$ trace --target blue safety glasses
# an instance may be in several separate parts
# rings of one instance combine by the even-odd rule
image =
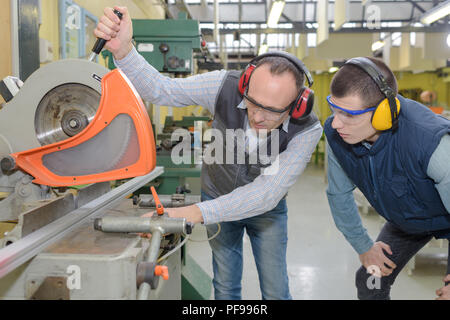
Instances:
[[[361,110],[349,110],[338,106],[331,102],[330,97],[331,99],[331,95],[330,95],[326,97],[328,104],[333,108],[338,109],[347,113],[351,115],[359,115],[368,112],[373,111],[377,108],[375,107],[371,107]]]

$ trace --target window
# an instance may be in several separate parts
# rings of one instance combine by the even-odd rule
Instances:
[[[97,17],[90,13],[90,12],[74,3],[72,0],[59,0],[60,22],[61,59],[72,58],[87,58],[90,54],[96,39],[93,32],[98,22]]]

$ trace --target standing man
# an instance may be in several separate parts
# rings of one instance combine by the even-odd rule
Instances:
[[[210,243],[213,255],[214,286],[216,299],[241,299],[242,262],[242,247],[244,230],[249,234],[258,272],[263,299],[290,299],[286,262],[287,234],[287,210],[285,197],[289,188],[293,185],[305,168],[322,134],[322,128],[316,116],[311,111],[313,104],[313,91],[304,86],[304,75],[312,85],[311,75],[301,61],[294,56],[281,52],[256,57],[244,72],[222,70],[184,78],[171,79],[160,74],[139,55],[132,44],[132,23],[126,7],[114,7],[124,15],[121,21],[113,14],[112,8],[106,8],[95,31],[96,36],[108,40],[105,47],[113,53],[115,63],[127,76],[144,99],[158,105],[178,106],[201,105],[209,110],[214,116],[213,128],[223,134],[223,155],[235,157],[233,163],[202,163],[202,202],[191,206],[167,210],[171,217],[185,217],[190,222],[207,224],[208,236],[215,234],[217,229],[216,223],[221,223],[221,231]],[[268,141],[274,136],[278,137],[278,149],[269,151],[278,160],[272,164],[250,163],[248,154],[255,150],[252,135],[244,139],[237,138],[232,141],[225,139],[226,131],[231,129],[256,132],[269,131]],[[245,151],[245,164],[239,161],[235,151],[241,148]]]
[[[324,128],[328,143],[329,184],[327,194],[334,220],[338,228],[359,255],[362,266],[356,273],[356,284],[359,299],[389,299],[391,287],[397,275],[410,259],[433,238],[450,238],[450,121],[431,112],[427,107],[398,95],[396,79],[391,70],[382,62],[373,58],[355,58],[348,61],[336,74],[331,83],[331,94],[327,99],[333,114],[327,119]],[[359,188],[377,212],[387,220],[375,244],[362,226],[352,192],[355,187]],[[439,299],[450,299],[450,284],[436,291]],[[376,286],[372,273],[378,277],[380,285]],[[449,274],[443,281],[450,281]],[[450,262],[446,273],[450,274]]]

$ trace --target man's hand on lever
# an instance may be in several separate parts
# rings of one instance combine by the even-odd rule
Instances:
[[[114,9],[118,11],[123,15],[121,20],[114,14],[113,9],[108,7],[104,9],[104,14],[100,19],[94,32],[95,36],[107,40],[105,48],[112,52],[116,60],[122,60],[133,48],[132,40],[133,30],[130,16],[126,7],[119,7],[115,6]]]

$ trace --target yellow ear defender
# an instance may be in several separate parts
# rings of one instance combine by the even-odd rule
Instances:
[[[345,63],[357,66],[368,74],[378,86],[380,90],[386,97],[377,104],[372,116],[371,121],[372,125],[376,130],[383,131],[391,129],[395,129],[398,125],[398,117],[400,110],[400,102],[396,96],[395,92],[388,85],[384,77],[378,67],[369,59],[362,57],[352,58]]]
[[[392,117],[390,104],[388,98],[384,98],[377,106],[372,115],[371,123],[374,128],[381,131],[388,130],[394,127],[393,124],[393,117]],[[396,97],[395,100],[396,110],[397,116],[400,111],[400,102]]]

